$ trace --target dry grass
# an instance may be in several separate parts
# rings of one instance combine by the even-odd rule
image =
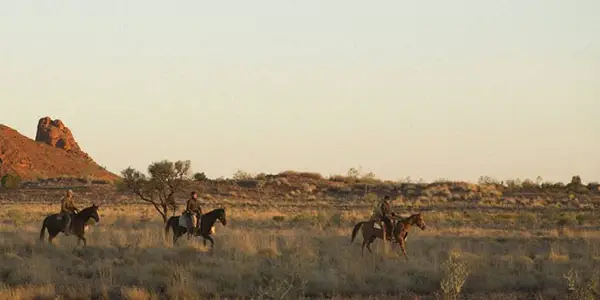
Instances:
[[[37,204],[3,204],[0,216],[0,299],[185,299],[230,298],[287,299],[307,297],[348,299],[355,298],[455,299],[460,296],[481,299],[566,299],[593,299],[598,277],[594,272],[600,262],[600,233],[597,229],[597,216],[592,213],[558,213],[456,211],[425,212],[428,230],[413,229],[408,238],[407,250],[412,260],[406,261],[397,247],[384,251],[380,240],[374,246],[375,254],[360,256],[360,238],[350,245],[350,229],[355,222],[366,218],[370,211],[339,211],[325,207],[278,207],[273,200],[268,206],[255,208],[228,206],[228,227],[218,224],[213,254],[198,240],[187,241],[184,236],[176,247],[170,244],[170,236],[165,238],[161,220],[148,205],[106,205],[100,210],[101,222],[92,226],[88,235],[88,248],[75,248],[76,238],[60,235],[53,246],[38,241],[41,220],[44,216],[57,210],[59,205]]]

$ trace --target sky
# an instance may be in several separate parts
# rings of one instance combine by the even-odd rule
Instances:
[[[191,160],[193,172],[204,172],[211,178],[232,176],[236,171],[275,173],[285,170],[312,171],[326,175],[346,173],[350,167],[359,167],[384,179],[421,178],[427,181],[442,179],[475,181],[484,174],[501,180],[533,178],[565,182],[579,174],[584,182],[600,180],[600,40],[599,1],[528,0],[486,1],[359,1],[355,0],[171,1],[142,0],[116,1],[0,1],[0,122],[34,139],[38,119],[45,116],[61,119],[71,130],[81,147],[99,163],[116,173],[129,166],[145,171],[150,163],[161,160]]]

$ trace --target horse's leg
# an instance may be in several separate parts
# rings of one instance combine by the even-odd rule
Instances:
[[[211,242],[211,250],[214,250],[214,241],[207,233],[204,237],[206,242],[206,238],[207,239]]]
[[[366,243],[374,233],[373,232],[373,228],[370,228],[365,225],[367,224],[363,224],[363,225],[361,228],[361,230],[363,238],[363,243]]]
[[[71,226],[70,230],[71,234],[74,234],[77,238],[77,246],[81,245],[80,244],[80,241],[83,240],[83,226],[85,226],[86,225],[82,225],[82,229],[80,231],[79,229],[74,227],[75,226]],[[85,241],[84,243],[84,248],[85,246]],[[73,223],[70,224],[73,225]]]
[[[83,247],[86,247],[87,246],[87,242],[85,236],[84,238],[83,234],[77,234],[78,240],[78,246],[81,239],[82,242],[83,240]]]
[[[56,234],[53,234],[49,232],[48,241],[51,245],[53,242],[53,240],[56,236]]]
[[[401,248],[403,253],[407,260],[409,260],[409,258],[406,252],[405,247],[405,243],[403,239],[402,240],[398,242]]]
[[[373,253],[371,247],[370,247],[373,242],[374,242],[375,238],[373,236],[372,238],[368,240],[368,242],[366,246],[368,250],[372,255]]]
[[[173,245],[177,244],[176,243],[176,242],[181,235],[181,230],[178,226],[173,229]]]
[[[363,241],[362,248],[361,256],[364,256],[364,252],[365,246],[372,255],[372,251],[370,246],[373,241],[372,239],[366,239]]]
[[[364,249],[367,243],[367,239],[363,239],[363,241],[361,247],[361,257],[364,256]]]

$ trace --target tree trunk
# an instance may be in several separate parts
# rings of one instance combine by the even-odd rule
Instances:
[[[166,204],[162,204],[162,206],[163,212],[162,210],[161,214],[163,218],[163,222],[166,223],[167,223],[168,219],[168,205]]]
[[[168,221],[168,217],[167,213],[168,213],[167,209],[166,204],[153,201],[145,200],[148,202],[152,204],[157,212],[161,215],[162,218],[164,223],[165,223]]]

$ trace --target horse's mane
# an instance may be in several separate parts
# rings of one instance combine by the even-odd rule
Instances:
[[[80,212],[87,211],[91,210],[91,208],[92,210],[94,206],[91,206],[83,208]]]
[[[398,215],[395,217],[397,217],[396,222],[400,223],[409,221],[414,218],[415,218],[422,214],[420,213],[414,213],[416,214],[411,214],[411,215],[407,217],[403,217]]]
[[[226,212],[225,211],[225,209],[221,207],[222,208],[218,208],[211,210],[213,211],[211,211],[206,214],[222,213]]]
[[[85,212],[86,213],[90,211],[95,208],[98,208],[98,205],[92,204],[92,205],[83,209],[79,211],[78,215],[80,215]]]

